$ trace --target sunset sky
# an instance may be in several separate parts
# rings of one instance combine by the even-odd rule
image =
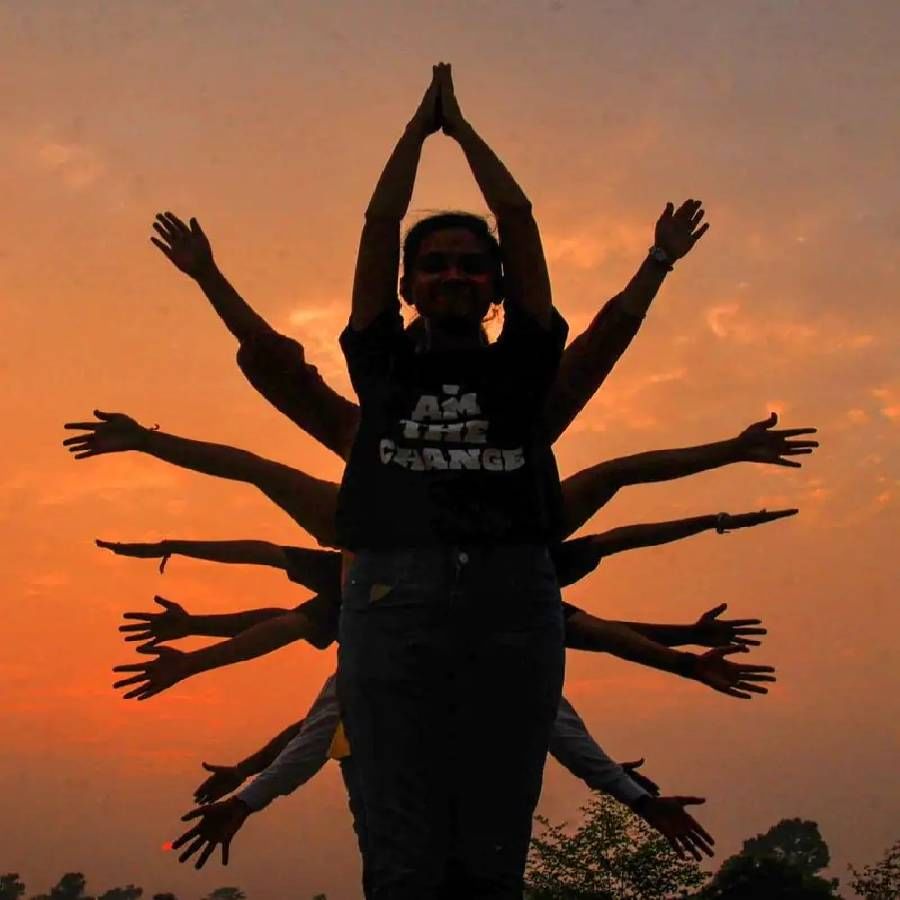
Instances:
[[[668,792],[708,797],[698,817],[718,841],[717,863],[784,816],[816,819],[833,853],[833,875],[874,860],[899,836],[897,627],[900,428],[898,269],[900,242],[900,4],[884,2],[507,0],[492,2],[31,2],[0,2],[1,194],[5,208],[0,263],[4,437],[0,449],[3,615],[0,872],[19,871],[34,894],[68,870],[84,871],[92,894],[128,882],[193,900],[220,884],[239,884],[253,900],[359,897],[355,844],[337,767],[251,820],[235,840],[229,870],[212,863],[199,875],[163,852],[203,775],[199,762],[235,763],[304,713],[335,656],[298,644],[260,661],[199,677],[143,704],[121,701],[110,668],[133,657],[116,632],[122,611],[148,609],[156,592],[202,613],[298,603],[306,595],[278,573],[174,559],[163,576],[152,561],[119,559],[94,548],[93,539],[252,538],[313,545],[286,516],[249,487],[204,478],[132,453],[75,463],[61,447],[63,422],[87,418],[93,408],[122,411],[168,432],[240,446],[337,481],[342,466],[258,397],[234,364],[235,345],[198,290],[149,243],[153,214],[164,209],[201,219],[223,270],[271,324],[303,341],[309,358],[340,391],[352,396],[339,348],[362,213],[387,154],[422,96],[435,61],[451,61],[462,111],[499,153],[531,197],[543,235],[557,303],[575,335],[634,272],[652,241],[652,225],[667,200],[703,199],[712,229],[665,283],[643,330],[605,386],[556,447],[563,476],[610,456],[727,438],[775,410],[785,427],[818,426],[822,447],[798,470],[742,464],[675,483],[625,490],[583,530],[708,513],[799,506],[800,516],[755,530],[621,555],[566,595],[593,612],[615,618],[686,622],[722,601],[734,616],[762,616],[770,632],[755,660],[777,666],[780,681],[769,696],[744,704],[695,684],[606,657],[570,654],[566,690],[602,745],[619,760],[646,756],[646,769]],[[457,147],[438,134],[426,146],[411,210],[485,209]],[[540,812],[574,822],[589,790],[550,762]]]

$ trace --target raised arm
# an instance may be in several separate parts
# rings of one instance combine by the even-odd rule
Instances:
[[[750,425],[735,437],[703,445],[679,449],[651,451],[602,462],[565,479],[562,484],[565,525],[565,533],[570,534],[583,524],[623,486],[675,479],[738,462],[752,462],[800,468],[801,462],[788,458],[812,453],[818,442],[797,437],[816,433],[816,428],[805,428],[773,430],[778,420],[773,412],[768,419]]]
[[[114,683],[113,688],[131,688],[122,696],[127,699],[145,700],[187,678],[205,671],[256,658],[298,640],[308,639],[317,633],[317,626],[306,614],[298,609],[259,623],[229,640],[191,652],[184,652],[162,645],[148,648],[155,658],[146,662],[116,666],[112,671],[123,673],[138,673]]]
[[[173,213],[167,211],[157,215],[153,225],[158,237],[151,237],[151,241],[175,267],[196,281],[229,331],[242,343],[273,331],[267,322],[252,309],[233,287],[219,269],[214,259],[210,243],[196,218],[191,218],[189,226]]]
[[[139,451],[175,465],[205,474],[253,484],[322,544],[333,546],[336,540],[334,522],[338,488],[336,484],[315,478],[299,470],[233,447],[188,439],[143,427],[127,415],[94,410],[98,421],[67,423],[64,428],[86,432],[62,442],[77,460],[112,452]]]
[[[607,621],[578,610],[566,620],[566,644],[567,648],[609,653],[623,659],[699,681],[716,690],[736,698],[750,699],[753,693],[764,694],[769,691],[761,683],[775,681],[772,667],[737,663],[724,659],[728,655],[744,651],[746,647],[718,647],[701,654],[673,650],[646,639],[624,624]]]
[[[610,555],[632,549],[660,545],[689,537],[713,529],[720,535],[734,529],[752,527],[795,515],[798,509],[754,512],[734,515],[722,513],[662,522],[618,527],[599,534],[564,541],[551,549],[559,582],[563,586],[575,583],[595,569],[604,558]]]
[[[400,224],[406,213],[412,196],[416,174],[424,141],[440,127],[438,101],[437,67],[433,67],[431,82],[420,105],[394,149],[379,179],[366,211],[359,247],[352,291],[351,327],[355,330],[362,330],[382,312],[397,302],[400,248]]]
[[[455,96],[450,65],[441,64],[438,68],[441,90],[442,130],[457,142],[464,153],[486,203],[497,222],[503,261],[505,301],[518,304],[545,327],[550,327],[552,304],[551,284],[538,227],[533,215],[531,202],[502,162],[463,116]]]
[[[669,202],[657,221],[649,254],[623,291],[606,303],[587,328],[565,349],[552,392],[548,398],[546,414],[551,440],[556,441],[600,387],[639,329],[650,306],[673,263],[685,256],[708,229],[708,224],[700,224],[704,214],[701,201],[689,199],[676,210]]]

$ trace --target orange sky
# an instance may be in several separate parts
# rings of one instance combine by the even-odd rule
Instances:
[[[0,486],[5,610],[0,695],[5,721],[0,786],[6,812],[0,871],[18,870],[35,893],[69,869],[83,869],[93,892],[128,881],[194,898],[221,884],[240,884],[254,900],[326,893],[333,900],[357,896],[355,846],[336,768],[251,821],[235,842],[231,869],[186,870],[158,848],[175,834],[205,761],[234,762],[303,713],[334,659],[304,646],[196,680],[143,704],[124,703],[111,689],[111,666],[130,657],[115,631],[122,610],[147,608],[156,591],[200,612],[297,603],[303,596],[279,574],[175,560],[161,577],[152,563],[117,559],[94,549],[92,539],[255,538],[309,544],[287,518],[249,488],[208,480],[132,454],[75,464],[60,446],[63,423],[100,408],[123,411],[173,433],[233,443],[337,480],[340,464],[256,397],[233,363],[235,346],[192,284],[167,264],[148,241],[153,213],[166,208],[202,220],[224,271],[274,325],[298,337],[329,381],[350,393],[336,339],[345,319],[360,217],[387,153],[424,90],[434,60],[451,60],[463,111],[498,150],[532,198],[544,235],[558,305],[576,333],[633,272],[651,242],[652,224],[666,200],[702,197],[713,228],[665,286],[642,333],[601,393],[557,446],[562,474],[612,455],[728,437],[774,408],[787,426],[818,425],[823,446],[800,471],[743,465],[672,484],[624,491],[587,529],[713,512],[797,505],[802,515],[751,533],[710,536],[610,560],[569,596],[608,616],[685,622],[722,600],[738,615],[761,615],[771,631],[757,659],[778,666],[781,681],[770,697],[741,704],[691,683],[605,658],[571,655],[566,689],[605,748],[620,758],[647,757],[647,769],[669,792],[707,795],[702,819],[726,854],[785,815],[817,819],[842,876],[847,862],[869,863],[897,836],[898,683],[895,651],[900,428],[897,286],[900,196],[897,178],[900,8],[894,2],[590,2],[331,3],[141,2],[36,3],[0,5],[1,195],[6,203],[0,261],[4,433]],[[413,209],[484,208],[457,149],[440,136],[427,145]],[[551,763],[540,810],[557,819],[573,819],[588,790]]]

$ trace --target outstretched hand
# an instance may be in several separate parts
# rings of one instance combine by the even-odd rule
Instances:
[[[775,521],[782,518],[794,516],[800,511],[796,508],[768,511],[764,509],[756,512],[738,514],[720,513],[717,520],[716,529],[719,534],[725,534],[732,530],[755,526]]]
[[[727,647],[717,647],[695,657],[694,667],[692,677],[720,692],[741,699],[752,699],[751,694],[766,694],[769,690],[760,682],[775,682],[774,668],[770,666],[736,663],[724,658],[731,654],[747,652],[747,646],[731,646]]]
[[[189,226],[169,211],[156,215],[153,227],[160,237],[151,237],[151,241],[181,271],[193,278],[198,279],[215,271],[216,266],[209,241],[196,218],[191,218]]]
[[[196,870],[202,868],[217,846],[221,846],[222,865],[228,865],[230,842],[252,812],[248,806],[236,797],[220,802],[198,807],[182,817],[184,823],[200,817],[200,822],[188,830],[172,843],[172,849],[178,849],[190,841],[189,846],[179,855],[179,862],[184,862],[197,852],[201,851],[195,863]]]
[[[645,762],[644,758],[634,761],[620,763],[621,767],[632,780],[649,793],[654,796],[659,796],[660,792],[659,786],[646,775],[637,771]]]
[[[197,803],[204,804],[212,804],[238,788],[243,783],[245,779],[238,766],[227,766],[211,764],[202,761],[202,767],[211,774],[194,792],[194,798]]]
[[[68,430],[78,430],[88,432],[64,440],[63,444],[77,460],[107,453],[141,449],[148,430],[125,414],[94,410],[93,413],[99,421],[65,423],[64,428]]]
[[[684,796],[673,796],[669,797],[643,797],[634,810],[665,838],[679,857],[684,859],[688,853],[697,861],[702,861],[702,854],[713,856],[714,838],[683,808],[688,805],[696,805],[706,803],[704,798]]]
[[[126,624],[119,626],[119,631],[125,634],[124,640],[128,642],[144,641],[143,645],[136,649],[140,652],[152,652],[156,645],[164,641],[178,639],[191,635],[191,616],[181,605],[156,595],[153,601],[162,608],[162,612],[124,612],[123,619],[136,620],[134,624]]]
[[[727,609],[727,603],[723,603],[703,613],[691,627],[694,644],[707,647],[744,646],[758,646],[761,642],[750,636],[763,635],[767,633],[767,629],[758,626],[762,624],[760,619],[747,619],[723,620],[718,617]]]
[[[671,202],[667,203],[655,226],[654,241],[655,245],[663,249],[673,262],[685,256],[708,230],[709,223],[700,224],[705,214],[702,208],[702,201],[688,199],[676,210]]]
[[[800,467],[801,463],[783,457],[810,454],[819,444],[817,440],[796,440],[797,436],[817,433],[817,429],[811,427],[792,429],[772,430],[779,420],[777,414],[772,412],[768,419],[757,422],[747,427],[734,439],[739,459],[745,461],[773,464],[788,467]]]
[[[119,689],[137,685],[123,695],[123,699],[132,699],[145,700],[161,692],[193,674],[189,661],[189,654],[164,645],[154,645],[140,652],[152,653],[156,658],[147,662],[115,666],[112,671],[122,673],[139,673],[128,678],[115,682],[112,687]]]
[[[129,542],[113,542],[95,539],[95,544],[100,548],[109,550],[118,555],[136,558],[160,558],[159,571],[163,573],[167,562],[171,554],[167,549],[164,541],[149,543]]]

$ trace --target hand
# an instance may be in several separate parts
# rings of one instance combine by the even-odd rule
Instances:
[[[138,686],[123,695],[123,699],[133,699],[144,700],[159,693],[193,674],[190,662],[190,654],[162,645],[155,645],[143,652],[151,653],[157,657],[149,662],[115,666],[113,672],[138,672],[134,676],[114,683],[113,687],[117,689],[136,684]]]
[[[248,806],[236,797],[228,800],[198,807],[182,817],[182,821],[186,822],[199,817],[200,822],[172,843],[172,849],[178,849],[186,843],[192,841],[186,850],[179,855],[179,862],[186,862],[194,853],[203,848],[195,863],[196,870],[202,868],[214,850],[217,844],[221,845],[222,865],[228,865],[230,842],[252,812]]]
[[[138,620],[136,624],[121,625],[118,630],[126,634],[124,640],[128,642],[141,641],[148,642],[137,648],[139,652],[152,652],[154,647],[161,642],[191,636],[192,617],[182,606],[155,595],[154,602],[164,610],[158,613],[127,612],[123,614],[123,618],[129,620]]]
[[[768,689],[759,682],[775,682],[775,677],[769,673],[775,672],[773,667],[735,663],[723,658],[734,653],[748,652],[745,646],[715,648],[695,657],[693,677],[716,690],[736,698],[751,699],[751,693],[764,694],[768,693]]]
[[[789,440],[800,435],[816,433],[816,428],[785,429],[777,431],[770,430],[778,423],[778,416],[773,411],[768,419],[757,422],[744,429],[734,440],[739,460],[779,465],[789,467],[800,467],[801,463],[786,459],[782,457],[809,454],[820,444],[816,441],[808,440]]]
[[[209,241],[196,218],[190,218],[190,227],[171,212],[158,213],[152,226],[161,238],[151,237],[151,241],[181,271],[193,278],[198,279],[215,271],[216,267]]]
[[[684,806],[705,803],[705,799],[696,797],[673,796],[671,797],[643,797],[635,806],[635,811],[650,825],[662,834],[680,858],[686,858],[685,850],[697,861],[702,861],[702,854],[712,857],[714,840],[692,816],[685,811]]]
[[[93,414],[101,421],[65,423],[64,428],[68,430],[80,430],[89,432],[63,440],[63,444],[77,460],[107,453],[141,449],[145,441],[148,430],[126,414],[105,412],[94,410]]]
[[[725,534],[732,530],[764,524],[781,518],[794,516],[800,511],[796,508],[782,510],[768,511],[764,509],[756,512],[737,514],[720,513],[717,518],[716,529],[719,534]]]
[[[663,249],[673,262],[685,256],[708,230],[709,224],[700,225],[704,212],[701,201],[690,199],[682,203],[678,210],[674,210],[674,205],[669,202],[655,225],[654,244]]]
[[[713,647],[723,647],[728,645],[759,646],[760,640],[751,639],[750,635],[762,635],[767,633],[766,628],[752,627],[761,625],[761,620],[755,619],[722,620],[718,618],[727,608],[727,604],[723,603],[703,613],[691,627],[693,643],[700,646]]]
[[[137,558],[160,558],[159,571],[163,574],[167,562],[172,554],[166,549],[166,541],[151,543],[133,543],[111,542],[95,539],[95,543],[98,547],[110,550],[116,554]]]
[[[212,773],[194,792],[195,801],[202,804],[212,804],[238,788],[244,782],[245,778],[241,772],[239,766],[226,766],[203,763],[202,767],[208,772]]]
[[[441,129],[441,114],[438,73],[439,68],[442,64],[432,67],[432,80],[424,95],[422,100],[412,119],[410,124],[419,134],[423,139]]]
[[[444,133],[449,136],[457,135],[466,122],[462,114],[456,97],[452,80],[451,64],[441,64],[437,68],[437,74],[440,90],[441,127]]]
[[[643,765],[645,760],[642,758],[636,761],[620,763],[621,767],[632,780],[645,790],[654,796],[659,796],[660,791],[659,786],[644,774],[635,771]]]

